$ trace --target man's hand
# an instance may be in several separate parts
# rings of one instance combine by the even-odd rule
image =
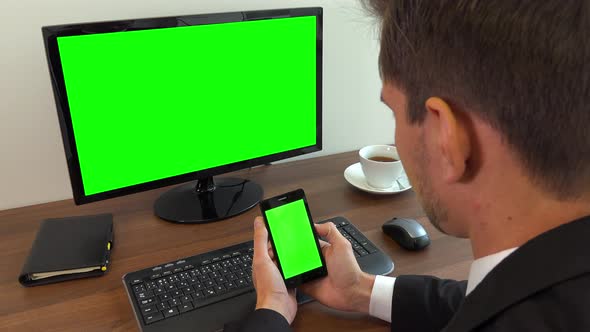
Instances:
[[[339,310],[361,312],[368,313],[371,293],[374,284],[375,276],[367,274],[361,270],[354,256],[350,242],[341,235],[333,223],[315,224],[316,230],[320,236],[326,238],[328,242],[321,241],[323,254],[325,258],[328,272],[328,276],[318,280],[310,282],[301,286],[301,290],[312,296],[321,303],[325,305]]]
[[[256,309],[266,308],[276,311],[286,318],[290,325],[295,317],[297,309],[297,302],[295,296],[295,290],[287,290],[283,279],[277,267],[269,255],[268,236],[267,230],[261,217],[256,217],[254,224],[254,256],[252,264],[254,286],[257,293],[257,298]]]

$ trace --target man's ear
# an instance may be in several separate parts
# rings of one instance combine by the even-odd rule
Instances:
[[[435,134],[433,138],[436,142],[434,146],[439,149],[441,160],[441,171],[444,181],[449,182],[455,182],[460,180],[465,174],[467,170],[467,161],[470,157],[471,149],[466,123],[462,120],[458,111],[453,109],[449,104],[442,99],[437,97],[431,97],[425,102],[425,107],[432,117],[432,128]]]

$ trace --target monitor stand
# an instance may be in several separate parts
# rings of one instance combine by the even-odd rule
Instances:
[[[253,207],[262,199],[263,191],[260,185],[248,180],[236,178],[219,178],[214,181],[212,177],[208,177],[173,188],[161,195],[156,201],[154,206],[156,215],[167,221],[181,223],[204,223],[218,221],[237,215],[248,210]]]

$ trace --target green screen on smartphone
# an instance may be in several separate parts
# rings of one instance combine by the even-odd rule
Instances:
[[[312,228],[303,199],[300,199],[281,206],[265,211],[266,219],[272,235],[275,249],[282,269],[284,278],[288,279],[317,268],[322,267],[322,263]]]
[[[225,23],[57,37],[57,42],[85,196],[90,195],[311,146],[317,145],[317,54],[317,24],[315,16],[298,17]]]

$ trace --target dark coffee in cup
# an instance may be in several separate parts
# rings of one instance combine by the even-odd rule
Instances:
[[[374,156],[367,159],[379,162],[394,162],[398,160],[396,159],[391,157],[385,156]]]
[[[359,156],[361,167],[368,185],[371,187],[381,189],[390,188],[396,179],[401,175],[403,168],[395,146],[385,145],[371,145],[363,148],[359,151]]]

